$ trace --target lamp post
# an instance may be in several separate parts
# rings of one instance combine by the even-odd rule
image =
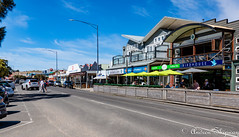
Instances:
[[[56,54],[56,70],[57,78],[56,81],[58,78],[58,60],[57,51],[55,50],[47,50]]]
[[[69,19],[71,21],[75,21],[83,23],[88,25],[92,27],[97,30],[97,73],[98,75],[99,67],[99,50],[98,37],[98,25],[97,24],[93,24],[88,22],[82,21],[81,20]]]

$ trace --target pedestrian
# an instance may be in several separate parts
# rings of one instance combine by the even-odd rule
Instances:
[[[197,81],[195,80],[194,79],[193,88],[196,90],[200,90],[200,87]]]
[[[166,88],[171,88],[170,85],[170,83],[167,83],[165,87]]]
[[[44,86],[44,82],[41,78],[39,89],[39,92],[43,92],[44,94],[45,91]]]
[[[182,88],[185,87],[185,81],[183,77],[180,83],[180,87]]]
[[[210,89],[210,85],[209,84],[208,79],[205,79],[203,87],[203,89],[208,90]]]
[[[45,80],[44,79],[44,83],[43,87],[45,92],[47,92],[47,87],[46,89],[47,85],[47,81]]]

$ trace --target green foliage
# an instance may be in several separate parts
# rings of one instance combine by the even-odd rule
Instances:
[[[4,19],[7,15],[8,11],[12,11],[12,10],[16,5],[13,0],[0,0],[0,21],[1,23],[3,18]],[[4,38],[6,33],[5,28],[7,27],[1,27],[0,30],[0,43],[2,42]]]
[[[0,59],[0,78],[5,76],[9,76],[7,75],[11,74],[12,70],[10,66],[8,66],[8,61],[3,59]]]
[[[41,74],[38,74],[34,75],[35,80],[36,79],[40,79],[39,80],[41,79],[46,80],[46,76]]]
[[[94,85],[103,85],[114,86],[118,86],[123,87],[121,86],[135,87],[143,87],[156,88],[164,88],[162,86],[158,85],[134,85],[120,84],[110,84],[98,83],[94,83]]]

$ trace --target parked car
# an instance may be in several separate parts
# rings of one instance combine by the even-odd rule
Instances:
[[[9,105],[9,101],[8,94],[4,87],[2,86],[0,86],[0,95],[3,99],[3,102],[8,105]]]
[[[37,79],[27,79],[21,86],[22,90],[26,90],[25,89],[27,90],[35,88],[35,89],[39,89],[39,84]]]
[[[5,90],[6,91],[7,91],[9,97],[12,97],[14,95],[14,91],[11,86],[10,84],[6,83],[1,83],[0,81],[0,86],[2,86]]]
[[[24,79],[20,79],[19,82],[19,84],[22,84],[26,81]]]
[[[67,87],[72,89],[73,87],[73,83],[70,81],[66,81],[63,83],[63,87],[66,88]]]
[[[61,87],[61,82],[59,81],[54,81],[54,86],[58,86]]]
[[[6,103],[5,105],[4,100],[0,95],[0,119],[1,119],[7,116],[8,112],[7,114],[6,105]]]
[[[15,82],[11,80],[4,80],[10,85],[11,85],[11,87],[14,91],[15,89]]]
[[[49,86],[53,86],[54,85],[54,81],[53,80],[49,80],[48,83]]]

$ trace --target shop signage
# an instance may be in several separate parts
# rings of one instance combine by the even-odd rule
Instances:
[[[195,67],[210,66],[222,65],[222,63],[223,65],[222,60],[213,60],[211,61],[198,62],[188,63],[180,64],[180,68]]]
[[[68,74],[72,73],[81,72],[81,70],[78,64],[74,64],[69,66],[68,67],[66,74],[67,73]]]
[[[124,74],[126,74],[126,72],[129,73],[133,72],[134,73],[147,72],[147,66],[141,66],[139,67],[129,67],[127,71],[126,67],[124,70]]]
[[[171,64],[173,65],[169,65],[157,66],[153,66],[152,65],[151,70],[158,70],[163,69],[164,66],[164,70],[168,69],[171,69],[180,68],[180,64]],[[165,69],[165,68],[166,68],[167,69]]]
[[[117,69],[113,70],[107,70],[107,75],[111,75],[124,74],[124,69]]]

